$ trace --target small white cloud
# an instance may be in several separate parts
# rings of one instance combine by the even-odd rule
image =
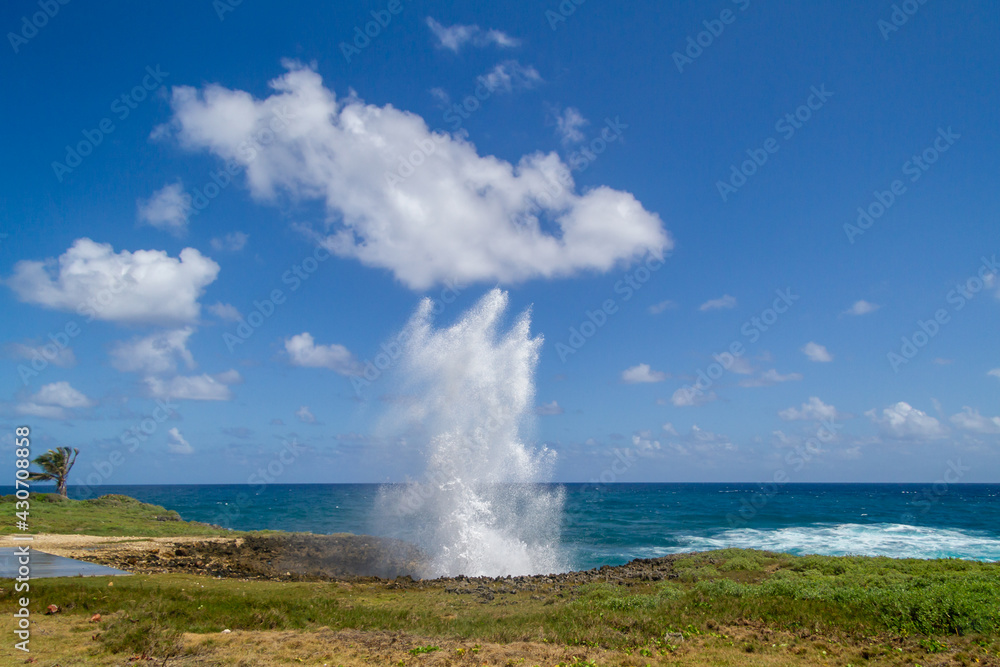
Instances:
[[[294,413],[301,423],[314,424],[318,422],[308,406],[302,406]]]
[[[218,237],[211,239],[210,244],[214,250],[222,252],[237,252],[242,250],[247,244],[249,237],[246,233],[239,231],[228,233],[222,237]]]
[[[194,452],[193,448],[180,432],[178,428],[175,427],[168,430],[169,439],[168,446],[169,452],[173,454],[187,455]]]
[[[996,368],[989,371],[988,371],[987,375],[995,377],[1000,378],[1000,368]]]
[[[723,365],[724,369],[728,365],[727,370],[734,373],[744,375],[749,375],[753,373],[754,369],[750,361],[746,358],[741,356],[737,357],[732,357],[730,361],[725,357],[720,355],[715,357],[716,361]]]
[[[703,392],[689,386],[684,386],[675,391],[671,398],[672,405],[676,407],[691,407],[703,405],[714,401],[718,399],[717,395],[713,391]]]
[[[437,46],[457,53],[467,44],[478,47],[493,45],[503,48],[517,47],[521,42],[501,31],[493,29],[486,31],[482,30],[478,25],[464,25],[458,24],[448,27],[441,24],[431,17],[427,17],[426,23],[437,39]]]
[[[803,379],[802,375],[798,373],[781,374],[775,369],[770,369],[759,374],[757,377],[744,379],[739,382],[739,386],[748,388],[772,386],[776,384],[791,381],[799,381]]]
[[[807,420],[810,421],[831,421],[837,418],[837,412],[834,406],[823,403],[818,397],[810,397],[809,401],[802,404],[801,409],[791,407],[781,411],[778,414],[781,419],[785,421]]]
[[[224,401],[232,399],[232,393],[227,384],[219,379],[221,377],[225,380],[232,380],[239,376],[238,372],[232,371],[227,374],[222,374],[215,376],[204,374],[196,376],[178,376],[167,379],[155,377],[148,377],[144,380],[150,397],[157,398],[187,400],[218,401]]]
[[[536,408],[536,414],[546,416],[560,415],[564,413],[564,410],[555,399],[549,403],[544,403]]]
[[[699,310],[703,312],[722,309],[731,309],[737,306],[736,298],[727,294],[719,298],[707,301],[700,306],[699,305]]]
[[[361,370],[361,366],[350,351],[340,344],[316,345],[311,333],[305,332],[285,340],[284,345],[292,365],[304,367],[325,368],[332,370],[342,375],[357,375]]]
[[[956,427],[969,432],[981,434],[993,434],[1000,433],[1000,417],[984,417],[978,411],[966,406],[961,413],[953,415],[950,420]]]
[[[810,361],[817,362],[831,362],[834,358],[828,351],[826,347],[814,342],[808,342],[801,350],[807,357]]]
[[[863,300],[858,300],[842,314],[848,315],[859,316],[874,312],[882,306]]]
[[[219,319],[237,322],[242,320],[242,315],[236,307],[227,303],[218,302],[207,307],[208,311]]]
[[[96,403],[74,388],[68,382],[62,381],[45,385],[27,400],[16,405],[15,409],[18,414],[59,420],[66,419],[70,416],[69,409],[92,407]]]
[[[669,435],[678,436],[679,434],[674,426],[669,422],[662,425],[662,430]]]
[[[509,93],[533,88],[544,80],[533,66],[525,66],[514,60],[508,60],[496,65],[493,69],[478,77],[489,91],[500,93]]]
[[[894,405],[883,410],[880,416],[874,409],[865,413],[873,422],[879,426],[882,433],[886,436],[899,439],[930,440],[942,438],[947,436],[947,430],[938,420],[922,411],[911,406],[905,402],[899,402]]]
[[[110,353],[112,366],[117,370],[124,372],[140,372],[151,375],[176,371],[179,359],[190,369],[196,366],[192,355],[186,346],[188,339],[194,331],[190,326],[181,329],[162,332],[144,337],[134,338],[127,342],[116,342]]]
[[[139,222],[170,233],[181,238],[187,232],[188,220],[192,209],[191,198],[185,192],[182,184],[178,182],[164,186],[159,190],[148,200],[138,202],[138,214]]]
[[[8,346],[8,352],[12,357],[32,361],[40,360],[58,367],[67,368],[74,366],[77,362],[74,352],[70,347],[61,347],[53,342],[36,344],[32,343],[13,343]]]
[[[583,117],[579,110],[573,107],[568,107],[562,113],[557,115],[556,122],[556,130],[561,140],[564,144],[577,143],[583,141],[585,137],[580,129],[590,123],[587,119]]]
[[[231,385],[241,384],[243,382],[243,378],[237,370],[233,369],[228,370],[213,376],[214,379],[222,384]]]
[[[622,381],[628,384],[645,383],[655,383],[664,381],[669,376],[665,373],[660,371],[653,371],[649,365],[644,363],[641,363],[637,365],[629,368],[622,372],[621,377]]]
[[[648,312],[655,315],[663,312],[669,309],[677,308],[677,303],[671,300],[664,300],[648,307]]]
[[[99,244],[87,238],[80,238],[60,258],[44,261],[21,260],[15,265],[13,275],[5,281],[21,301],[52,309],[70,311],[104,321],[158,324],[186,323],[197,320],[200,312],[199,298],[207,285],[215,280],[220,269],[219,265],[193,248],[185,248],[175,260],[164,251],[148,250],[114,252],[111,244]]]

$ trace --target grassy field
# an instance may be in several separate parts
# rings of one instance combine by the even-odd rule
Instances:
[[[33,533],[78,534],[105,536],[141,536],[146,537],[196,535],[233,535],[230,531],[195,522],[182,521],[178,513],[159,506],[147,504],[124,495],[109,495],[87,500],[75,500],[63,498],[57,494],[33,494],[31,499],[29,524]],[[16,497],[12,495],[0,496],[0,516],[9,517],[13,520],[0,522],[0,534],[18,533],[13,521]]]
[[[517,665],[922,665],[1000,665],[1000,564],[950,560],[929,561],[855,557],[801,557],[747,550],[723,550],[683,556],[671,562],[671,576],[665,580],[616,582],[615,570],[608,570],[608,581],[574,585],[552,579],[515,592],[505,580],[405,582],[323,582],[299,583],[218,579],[194,574],[36,580],[31,585],[34,656],[40,665],[114,665],[145,654],[178,665]],[[10,626],[16,598],[10,581],[0,581],[0,611]],[[43,616],[49,603],[62,607],[59,615]],[[102,621],[88,622],[98,612]]]

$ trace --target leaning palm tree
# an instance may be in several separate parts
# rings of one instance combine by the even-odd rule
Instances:
[[[30,472],[28,479],[36,481],[55,481],[57,485],[57,491],[63,498],[67,497],[67,483],[68,475],[75,462],[80,449],[72,449],[68,447],[59,447],[54,450],[50,450],[34,459],[33,463],[43,469],[41,472]]]

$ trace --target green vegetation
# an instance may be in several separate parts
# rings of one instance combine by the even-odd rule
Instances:
[[[182,521],[178,513],[159,506],[147,504],[123,495],[109,495],[87,500],[75,500],[64,498],[57,494],[32,494],[29,524],[33,533],[78,534],[101,536],[137,536],[148,537],[194,535],[233,535],[233,532],[199,523]],[[13,516],[15,511],[15,495],[0,496],[0,516]],[[13,521],[0,522],[0,535],[18,532]]]

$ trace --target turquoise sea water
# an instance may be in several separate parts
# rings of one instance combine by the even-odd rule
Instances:
[[[856,554],[927,558],[951,557],[1000,562],[1000,485],[844,484],[788,484],[769,489],[756,484],[625,484],[603,485],[566,484],[561,546],[573,570],[680,552],[727,547],[751,547],[802,554]],[[97,493],[121,493],[178,511],[184,519],[202,521],[237,529],[270,529],[324,533],[346,532],[386,535],[388,523],[374,512],[379,485],[270,485],[266,486],[224,485],[103,486]],[[70,497],[85,497],[80,488],[70,487]]]

